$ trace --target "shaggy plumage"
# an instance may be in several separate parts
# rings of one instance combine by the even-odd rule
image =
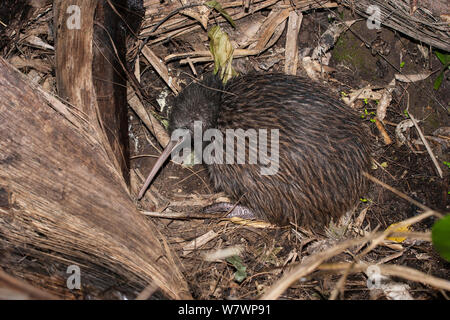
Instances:
[[[223,87],[218,79],[210,74],[203,82],[190,84],[176,99],[170,117],[169,127],[171,131],[177,128],[185,128],[193,132],[193,122],[199,120],[203,122],[203,129],[216,128],[225,134],[225,129],[267,129],[270,134],[270,129],[279,129],[279,171],[274,175],[261,175],[261,164],[211,164],[207,166],[211,180],[217,190],[223,191],[234,200],[249,208],[259,217],[280,225],[284,225],[290,222],[311,228],[322,227],[352,208],[366,191],[366,182],[362,173],[369,168],[370,151],[367,143],[368,131],[356,114],[331,95],[326,89],[304,78],[279,74],[256,74],[236,77]],[[246,145],[247,159],[250,151],[248,140]]]

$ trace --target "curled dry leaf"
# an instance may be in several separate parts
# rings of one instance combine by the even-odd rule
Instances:
[[[18,56],[14,56],[9,59],[9,62],[13,65],[18,69],[23,69],[21,68],[29,67],[34,69],[39,72],[45,73],[49,73],[52,71],[52,67],[46,62],[48,61],[37,59],[31,59],[23,58]]]
[[[414,82],[421,81],[429,77],[432,73],[433,72],[423,72],[425,73],[413,74],[406,75],[400,74],[395,74],[395,79],[402,82],[410,83]]]
[[[327,52],[332,48],[343,31],[347,30],[356,20],[350,20],[352,21],[340,22],[336,22],[331,25],[322,35],[319,41],[318,45],[314,50],[311,57],[314,60],[322,59]],[[321,62],[325,65],[324,61]]]
[[[205,253],[202,258],[206,261],[212,261],[223,260],[229,257],[235,256],[239,256],[244,250],[245,249],[241,246],[234,246],[226,248],[220,249]]]
[[[410,288],[408,284],[401,283],[390,281],[387,283],[382,283],[381,285],[381,289],[384,293],[388,299],[395,300],[415,300],[411,295],[409,292]]]
[[[386,230],[391,230],[398,233],[402,233],[410,232],[410,225],[402,226],[398,227],[398,223],[393,223],[395,224],[391,224]],[[401,243],[407,239],[406,237],[401,237],[395,236],[397,237],[388,237],[387,240],[391,240],[392,241]]]
[[[256,44],[257,32],[261,27],[263,23],[262,19],[260,17],[264,16],[257,16],[257,18],[250,19],[240,22],[237,26],[236,30],[232,31],[233,32],[232,36],[231,36],[240,48],[244,48],[254,43]]]
[[[383,122],[378,119],[378,118],[379,117],[375,118],[375,123],[383,138],[385,145],[388,145],[392,143],[392,139],[389,136],[384,126]]]
[[[365,87],[367,88],[363,88],[355,90],[351,90],[346,97],[342,97],[342,99],[347,105],[351,106],[356,99],[380,100],[382,96],[382,91],[375,91],[371,88],[369,87]]]
[[[232,62],[234,49],[228,37],[227,33],[223,31],[219,26],[213,26],[208,33],[210,40],[210,51],[214,58],[214,73],[217,73],[220,69],[220,77],[223,81],[225,83],[231,78],[237,74],[235,70],[233,69],[231,64]]]
[[[379,101],[376,114],[377,114],[377,118],[381,121],[383,121],[386,116],[386,111],[388,106],[389,106],[392,99],[392,95],[391,94],[388,90],[384,90],[381,98]]]
[[[32,35],[27,37],[26,36],[25,40],[27,43],[33,46],[44,49],[53,50],[54,50],[54,47],[45,42],[41,39],[38,37],[34,35]]]
[[[191,241],[183,247],[183,254],[184,256],[195,250],[199,248],[210,241],[219,236],[219,234],[218,234],[212,230],[210,230],[210,231],[198,237]]]
[[[206,31],[208,22],[209,18],[209,14],[211,10],[211,9],[205,6],[199,6],[199,7],[192,9],[188,9],[181,11],[181,13],[194,19],[198,21]]]
[[[325,65],[320,65],[319,61],[311,59],[311,57],[304,57],[302,60],[302,65],[306,72],[308,76],[309,77],[314,80],[318,80],[321,76],[322,72],[328,73],[333,71],[336,70],[332,68]]]
[[[413,121],[410,118],[399,123],[396,127],[395,131],[397,139],[399,145],[401,145],[405,143],[407,139],[404,135],[403,132],[404,132],[409,128],[413,127],[414,125]]]
[[[257,42],[254,48],[258,50],[258,51],[262,51],[273,45],[271,39],[277,36],[275,34],[277,29],[280,24],[283,24],[283,31],[286,24],[285,21],[288,17],[291,10],[289,9],[285,9],[281,10],[272,10],[271,12],[263,24],[258,32],[259,37]],[[254,46],[250,46],[251,50]]]
[[[395,87],[395,80],[394,78],[386,89],[382,91],[382,95],[379,101],[376,114],[377,114],[377,118],[381,121],[383,121],[386,115],[386,112],[387,108],[392,100],[392,94],[391,94]]]

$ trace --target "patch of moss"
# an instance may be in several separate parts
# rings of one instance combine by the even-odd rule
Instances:
[[[350,66],[352,70],[357,70],[362,76],[368,80],[374,80],[377,78],[376,71],[376,58],[372,56],[370,50],[363,45],[359,39],[354,36],[351,32],[347,32],[339,37],[332,52],[332,56],[336,63],[342,63],[345,65]]]

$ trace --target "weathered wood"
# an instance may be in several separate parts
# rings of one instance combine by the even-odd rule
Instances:
[[[0,269],[0,300],[12,300],[10,299],[19,300],[53,300],[57,299],[57,297],[46,292],[36,288],[27,283],[13,277],[9,275]]]
[[[440,16],[444,14],[449,14],[448,0],[432,0],[418,1],[417,4],[419,8],[413,9],[409,0],[394,0],[390,1],[380,0],[363,0],[359,1],[347,0],[338,0],[339,3],[348,7],[364,17],[368,17],[374,14],[372,11],[368,14],[367,10],[370,6],[374,6],[380,10],[380,15],[381,25],[391,28],[421,42],[446,51],[450,51],[450,27],[448,22],[439,21]]]
[[[303,16],[301,12],[292,11],[289,15],[289,20],[288,27],[286,35],[285,56],[285,66],[284,73],[292,75],[296,75],[297,70],[298,66],[299,55],[298,50],[299,37],[298,36],[302,22]]]
[[[166,245],[162,246],[163,236],[137,210],[127,191],[121,176],[111,162],[104,147],[105,143],[98,135],[96,128],[80,110],[66,106],[31,83],[28,79],[0,58],[0,189],[3,194],[0,209],[0,243],[19,247],[27,255],[43,259],[42,263],[50,265],[54,262],[67,266],[75,263],[80,266],[83,280],[105,286],[110,285],[119,279],[126,279],[128,285],[134,288],[141,288],[153,280],[167,298],[190,298],[186,283],[177,266],[177,261]],[[86,98],[86,92],[78,96]]]
[[[250,3],[248,12],[242,9],[244,1],[222,0],[221,4],[235,21],[264,8],[282,7],[286,6],[302,12],[314,9],[335,7],[338,3],[344,5],[365,17],[369,16],[366,11],[371,4],[380,7],[382,24],[422,42],[447,51],[450,50],[450,27],[444,18],[450,14],[447,0],[425,0],[417,1],[417,10],[411,14],[412,7],[409,0],[394,0],[390,1],[380,0],[363,0],[359,1],[349,0],[330,1],[316,0],[294,0],[290,1],[276,0],[255,0]],[[152,44],[187,33],[200,30],[201,27],[198,22],[185,16],[180,13],[161,24],[157,30],[153,30],[156,25],[172,12],[181,6],[179,2],[165,2],[161,4],[159,0],[144,0],[144,6],[146,10],[146,15],[141,34],[143,38],[151,36],[151,40],[147,43]],[[218,16],[213,21],[225,21],[223,17]],[[193,0],[187,0],[186,4],[190,4],[199,1]],[[209,16],[210,20],[213,14]]]
[[[162,41],[167,38],[172,38],[202,28],[196,20],[185,16],[180,13],[164,22],[156,30],[152,30],[167,17],[172,12],[182,6],[177,2],[164,2],[162,5],[159,0],[144,0],[145,16],[142,29],[140,36],[144,38],[151,36],[153,38],[147,43],[152,44]],[[285,2],[281,0],[256,0],[252,1],[248,11],[242,10],[243,1],[229,0],[220,1],[222,6],[235,21],[251,15],[260,10],[276,5],[280,8],[294,8],[301,12],[307,11],[316,8],[328,8],[337,6],[334,2],[323,0],[294,0]],[[227,20],[211,10],[209,17],[209,23],[223,22]],[[191,0],[186,0],[187,4],[199,3],[201,1]]]
[[[119,172],[125,172],[126,161],[122,160],[126,155],[122,153],[125,149],[120,147],[117,131],[118,125],[113,124],[116,119],[106,116],[101,116],[102,110],[98,106],[93,77],[93,51],[94,17],[98,2],[87,0],[78,0],[74,1],[54,1],[53,5],[55,38],[56,79],[58,95],[84,112],[90,122],[105,141],[105,145],[109,158]],[[99,95],[111,93],[110,87],[99,91]],[[105,76],[112,77],[113,73],[109,69],[105,72]],[[109,143],[108,136],[112,136],[113,144]],[[102,121],[107,118],[106,124]]]
[[[57,88],[59,96],[82,110],[87,115],[89,119],[95,119],[97,112],[95,109],[95,97],[93,94],[92,71],[92,58],[93,56],[92,47],[94,16],[95,10],[97,5],[97,1],[83,0],[70,1],[54,1],[53,7],[55,39],[56,57],[56,68]],[[76,11],[69,11],[69,7]],[[79,26],[76,25],[79,19]],[[71,29],[67,28],[70,24]]]
[[[126,39],[124,25],[117,13],[113,10],[106,0],[97,1],[98,5],[95,11],[94,25],[93,56],[92,68],[93,80],[97,101],[99,111],[98,116],[100,118],[108,140],[126,183],[129,184],[129,146],[127,112],[127,78],[122,66],[125,66],[126,47],[125,43]],[[126,12],[120,8],[126,8],[126,0],[117,0],[109,2],[126,18]],[[57,56],[64,56],[71,53],[75,59],[78,52],[68,52],[63,49],[63,52],[57,51]]]

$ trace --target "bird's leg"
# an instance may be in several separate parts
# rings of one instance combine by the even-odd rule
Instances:
[[[238,217],[244,219],[253,219],[257,218],[253,211],[246,207],[241,205],[236,205],[232,203],[224,202],[220,202],[208,206],[203,209],[204,214],[205,213],[228,212],[226,216],[226,218]]]

